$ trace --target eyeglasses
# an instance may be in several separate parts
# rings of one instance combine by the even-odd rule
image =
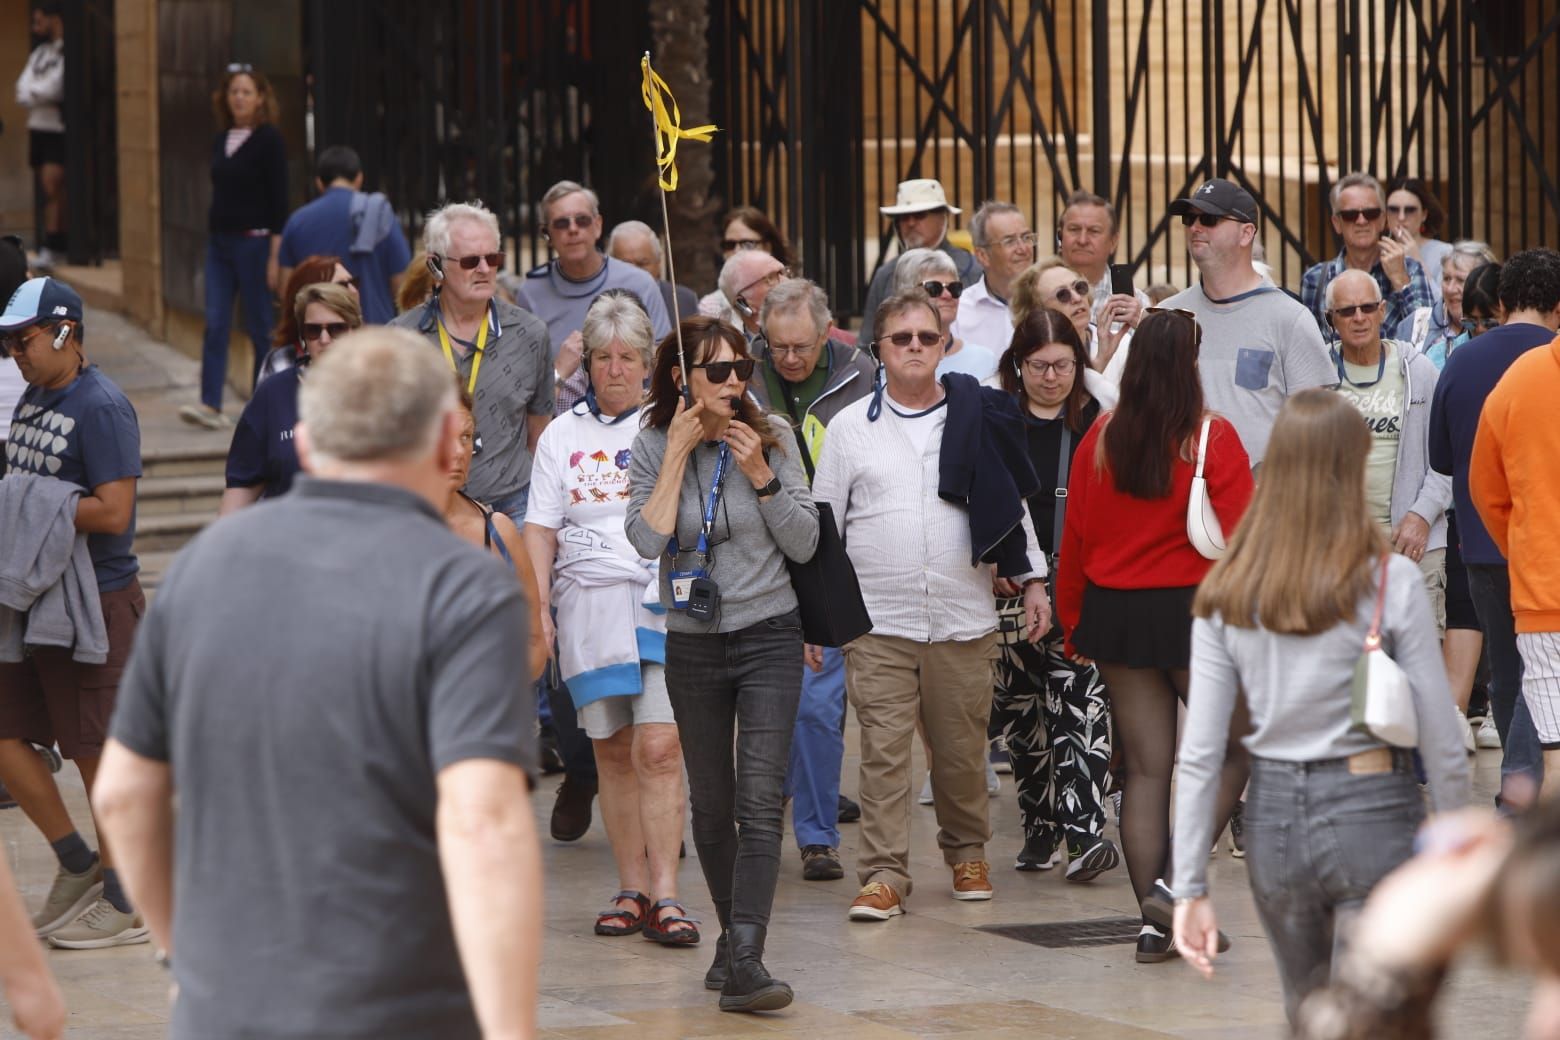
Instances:
[[[500,252],[485,254],[479,254],[461,257],[447,257],[446,259],[457,264],[464,270],[474,270],[485,261],[489,267],[496,270],[501,268],[505,260],[505,254]]]
[[[1032,247],[1036,244],[1037,238],[1036,234],[1031,231],[1006,236],[990,244],[986,247],[995,246],[1009,251],[1020,245],[1027,247]]]
[[[1069,286],[1062,286],[1054,292],[1053,299],[1062,304],[1069,304],[1074,302],[1075,297],[1080,300],[1087,300],[1091,298],[1091,287],[1087,281],[1080,279]]]
[[[1336,308],[1331,311],[1333,315],[1343,318],[1352,318],[1357,312],[1367,316],[1375,314],[1377,310],[1385,306],[1381,300],[1367,303]]]
[[[318,341],[324,333],[328,333],[331,340],[337,339],[347,334],[353,328],[347,322],[333,322],[329,323],[303,323],[299,328],[305,341]]]
[[[1023,366],[1029,374],[1037,378],[1042,378],[1049,372],[1054,372],[1059,377],[1067,377],[1075,371],[1076,363],[1074,359],[1068,358],[1052,362],[1048,362],[1032,359],[1024,360]]]
[[[767,239],[761,238],[751,239],[723,239],[720,243],[721,249],[725,252],[731,252],[743,250],[762,249],[767,247]]]
[[[953,299],[958,299],[962,293],[964,287],[961,282],[944,282],[933,280],[921,283],[921,288],[934,300],[945,292]]]
[[[708,362],[692,365],[691,369],[704,369],[707,378],[712,384],[725,384],[734,372],[739,380],[744,382],[751,378],[755,365],[754,358],[744,358],[731,361]]]
[[[790,278],[791,274],[788,268],[782,267],[758,278],[741,289],[738,294],[740,296],[759,286],[772,287],[782,281]]]
[[[918,332],[903,331],[879,338],[878,343],[887,342],[901,348],[910,346],[913,341],[918,341],[924,347],[936,347],[943,341],[940,333],[924,330]]]
[[[26,352],[35,333],[39,331],[50,331],[41,325],[34,325],[20,331],[6,334],[0,337],[0,356],[18,356]]]
[[[568,231],[572,224],[574,228],[582,230],[589,227],[596,220],[596,216],[592,214],[576,214],[571,217],[561,217],[551,220],[548,226],[550,231],[557,233],[562,233]]]
[[[231,63],[227,65],[225,70],[227,74],[249,73],[253,72],[253,66],[248,63]]]
[[[1475,331],[1482,332],[1492,329],[1500,325],[1499,319],[1492,317],[1478,318],[1464,317],[1462,325],[1464,329],[1471,332]]]
[[[1230,216],[1205,213],[1188,213],[1181,214],[1181,219],[1184,227],[1190,227],[1195,223],[1207,228],[1214,228],[1222,221],[1236,219]]]
[[[1404,216],[1419,212],[1421,208],[1418,204],[1396,205],[1389,205],[1387,207],[1387,211],[1396,216]]]
[[[777,357],[785,357],[789,356],[799,358],[808,356],[817,349],[817,344],[813,343],[794,345],[786,345],[771,343],[768,348],[771,355]]]
[[[1336,215],[1345,223],[1356,223],[1362,221],[1372,223],[1381,218],[1383,211],[1380,207],[1371,207],[1364,209],[1346,209],[1338,211]]]

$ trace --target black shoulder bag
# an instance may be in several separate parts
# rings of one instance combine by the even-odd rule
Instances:
[[[786,561],[799,606],[804,638],[807,643],[837,648],[870,631],[873,627],[862,596],[858,579],[828,503],[817,502],[819,533],[816,551],[807,563]]]

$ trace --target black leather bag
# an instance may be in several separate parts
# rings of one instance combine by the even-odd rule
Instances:
[[[804,637],[807,643],[837,648],[870,631],[873,625],[865,606],[856,574],[836,525],[831,506],[818,501],[820,533],[815,554],[807,563],[786,562],[799,605]]]

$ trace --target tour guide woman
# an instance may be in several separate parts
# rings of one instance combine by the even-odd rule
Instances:
[[[683,320],[680,333],[690,372],[682,372],[676,332],[661,343],[652,375],[645,424],[632,447],[627,535],[641,556],[660,559],[660,601],[667,607],[666,678],[689,778],[694,840],[723,932],[705,986],[721,989],[720,1008],[732,1011],[777,1010],[792,1002],[791,987],[770,977],[761,960],[779,867],[782,832],[782,790],[800,693],[803,632],[785,560],[806,562],[816,550],[818,518],[799,459],[785,447],[791,433],[782,420],[763,415],[744,390],[755,366],[742,333],[721,321],[701,316]]]

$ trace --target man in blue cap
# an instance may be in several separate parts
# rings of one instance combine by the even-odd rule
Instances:
[[[78,662],[72,647],[30,646],[20,663],[0,663],[0,779],[56,852],[60,868],[44,905],[32,921],[40,936],[63,948],[96,948],[148,941],[146,928],[128,902],[105,846],[101,856],[88,846],[73,823],[46,764],[30,745],[59,746],[64,756],[75,761],[89,793],[95,781],[121,674],[145,605],[134,551],[136,482],[141,475],[140,430],[129,399],[83,355],[83,305],[78,293],[51,277],[28,280],[15,291],[0,318],[0,346],[15,361],[28,386],[17,406],[6,445],[7,481],[26,475],[69,482],[81,488],[74,519],[76,533],[84,534],[97,584],[108,648],[103,664]]]

